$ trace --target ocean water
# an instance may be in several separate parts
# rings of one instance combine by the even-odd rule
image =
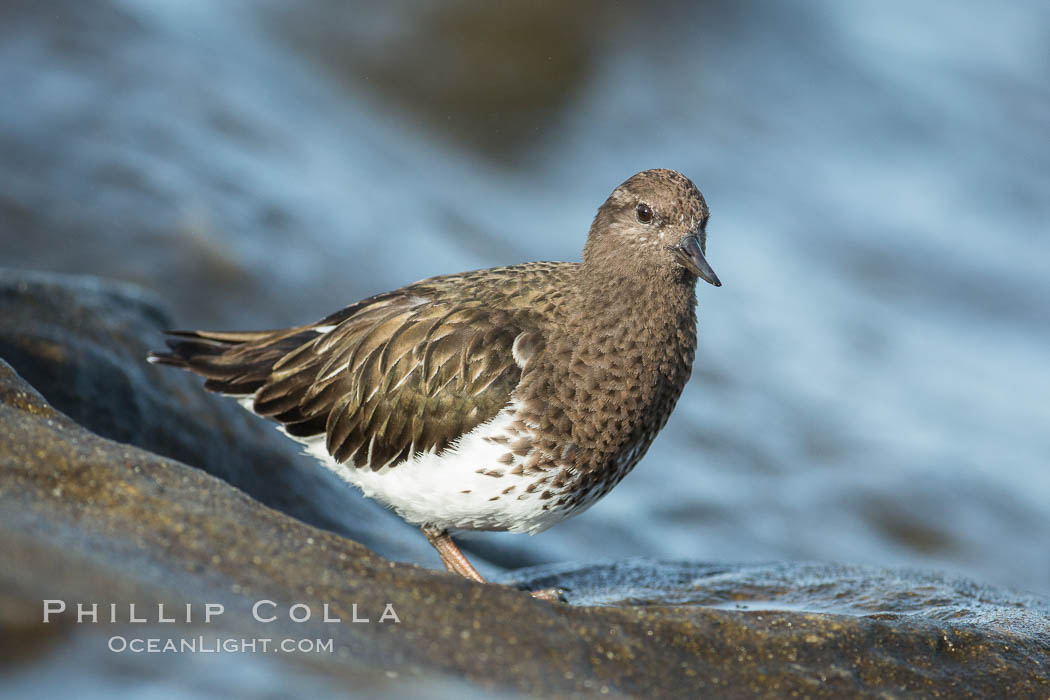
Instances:
[[[536,259],[577,259],[594,210],[617,184],[640,169],[672,166],[696,180],[712,209],[707,256],[725,286],[700,286],[700,344],[692,379],[670,423],[636,471],[591,511],[536,537],[485,534],[469,538],[473,549],[504,565],[636,556],[713,561],[813,560],[938,569],[1045,594],[1050,593],[1050,100],[1050,8],[1045,3],[767,2],[660,3],[644,9],[540,3],[511,15],[461,3],[398,2],[367,7],[331,2],[280,3],[118,1],[84,9],[69,1],[52,13],[15,5],[0,32],[0,84],[19,97],[0,106],[0,256],[3,264],[129,278],[165,295],[180,326],[233,328],[275,327],[319,318],[356,299],[436,274]]]

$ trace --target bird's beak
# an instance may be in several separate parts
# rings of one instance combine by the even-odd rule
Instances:
[[[707,261],[701,248],[700,243],[696,235],[691,234],[684,237],[672,250],[675,254],[677,261],[696,276],[717,287],[721,286],[721,282]]]

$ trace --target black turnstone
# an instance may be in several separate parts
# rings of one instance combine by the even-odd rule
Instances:
[[[537,262],[436,277],[360,301],[315,323],[282,330],[250,332],[173,331],[168,352],[152,354],[149,360],[186,369],[206,378],[204,388],[237,398],[248,410],[277,422],[281,430],[341,477],[421,528],[450,571],[483,581],[449,536],[449,530],[496,530],[537,533],[587,508],[617,484],[639,461],[669,417],[691,373],[696,343],[696,279],[721,286],[704,256],[709,209],[694,183],[676,171],[659,169],[639,173],[616,188],[600,208],[589,231],[581,263]]]

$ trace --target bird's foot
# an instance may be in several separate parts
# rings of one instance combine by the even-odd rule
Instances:
[[[565,595],[566,590],[561,588],[547,588],[531,591],[528,592],[532,595],[532,597],[550,602],[565,603],[567,602]]]

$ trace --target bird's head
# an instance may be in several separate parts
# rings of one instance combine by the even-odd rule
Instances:
[[[652,270],[666,270],[693,284],[698,278],[720,287],[721,282],[705,258],[707,225],[709,210],[703,196],[693,182],[677,171],[665,169],[653,169],[636,174],[616,188],[597,213],[584,250],[584,260],[587,265],[610,266],[612,270],[633,268],[639,265]]]

